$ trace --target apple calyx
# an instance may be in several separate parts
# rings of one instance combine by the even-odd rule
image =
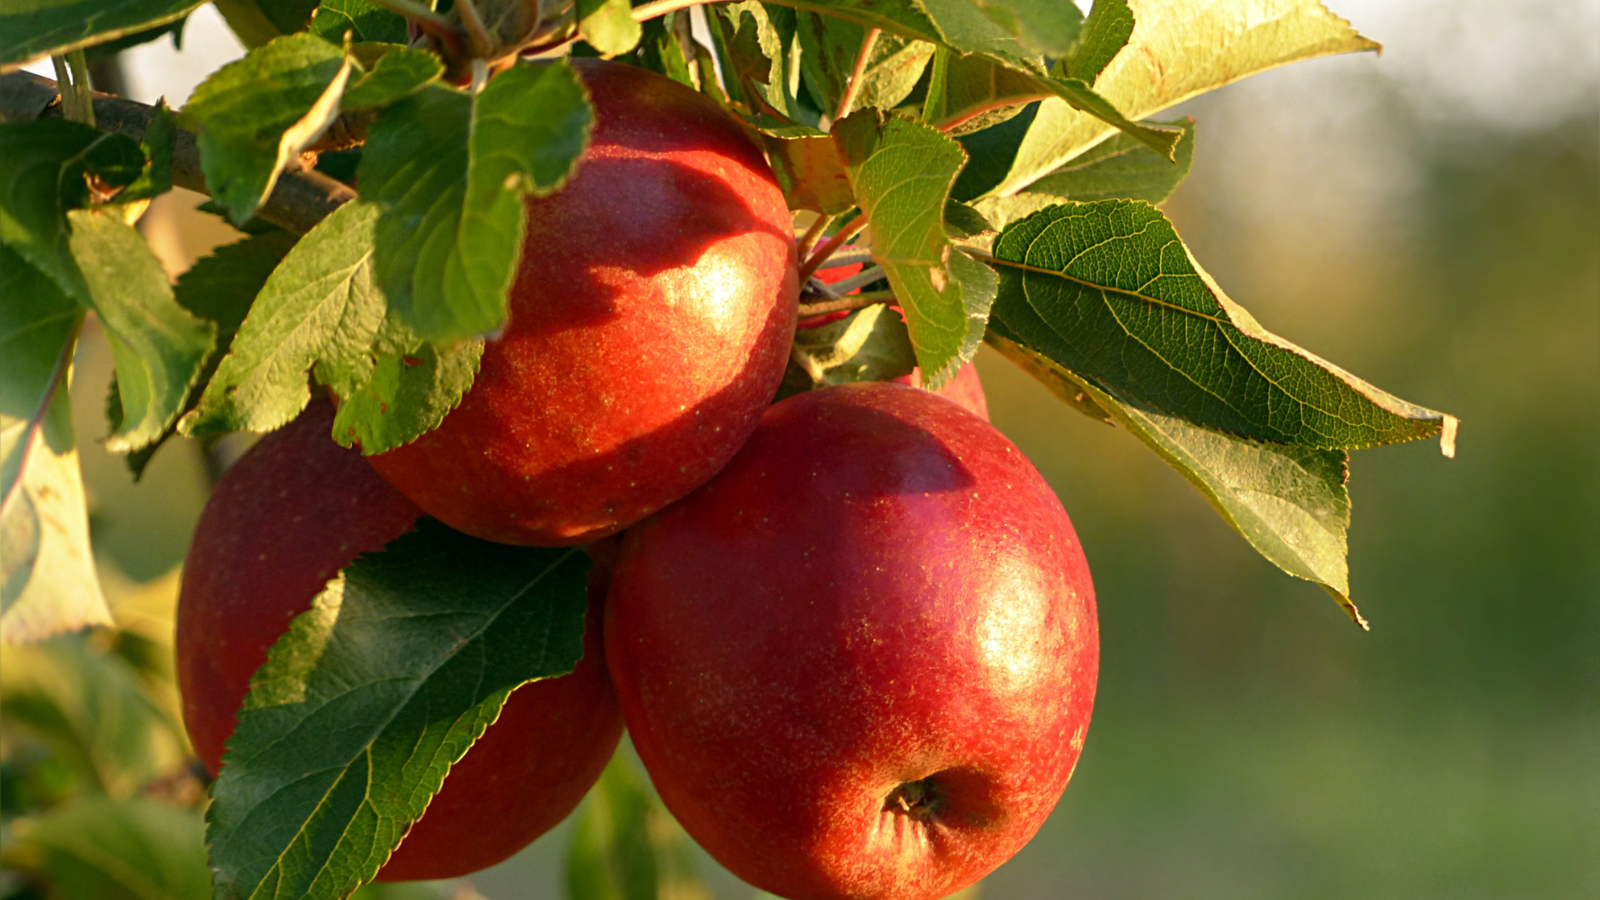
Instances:
[[[935,820],[945,806],[947,798],[940,787],[935,774],[922,779],[898,784],[887,796],[884,803],[884,811],[905,816],[919,823]]]

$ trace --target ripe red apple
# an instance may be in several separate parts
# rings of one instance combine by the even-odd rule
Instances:
[[[626,532],[608,600],[606,651],[631,738],[665,804],[695,839],[733,873],[762,889],[796,900],[917,900],[943,896],[977,880],[1020,849],[1042,824],[1069,780],[1089,724],[1099,656],[1091,578],[1072,525],[1050,487],[1011,442],[984,421],[923,391],[868,382],[798,394],[771,407],[748,443],[711,483]]]
[[[458,529],[489,540],[534,545],[573,545],[616,532],[708,481],[743,443],[776,392],[788,359],[797,305],[796,261],[789,210],[765,160],[738,123],[708,98],[665,77],[638,68],[595,60],[573,60],[590,92],[597,118],[593,136],[572,180],[556,194],[527,200],[527,235],[504,333],[486,345],[477,379],[461,403],[437,428],[410,444],[369,459],[381,474],[426,511]]]
[[[316,401],[293,423],[263,438],[222,477],[203,512],[183,572],[177,616],[176,663],[186,729],[203,764],[216,774],[254,671],[265,661],[267,650],[338,571],[362,553],[377,550],[412,527],[423,512],[376,475],[357,453],[330,440],[334,409],[325,401]],[[614,752],[623,724],[604,664],[600,625],[607,571],[599,564],[591,573],[585,654],[572,674],[523,686],[512,693],[497,720],[450,771],[440,791],[377,877],[387,881],[456,877],[501,861],[559,822],[576,806]]]

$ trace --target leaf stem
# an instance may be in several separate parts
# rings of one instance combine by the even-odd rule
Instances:
[[[820,214],[818,217],[797,242],[797,258],[805,259],[818,236],[822,233],[834,217]]]
[[[804,319],[836,312],[858,309],[893,301],[895,296],[893,291],[874,291],[811,304],[800,304],[798,308],[799,319]]]
[[[847,241],[867,225],[866,215],[859,214],[820,246],[806,261],[799,273],[802,283],[808,278]]]
[[[63,117],[67,120],[83,123],[92,127],[96,125],[83,51],[79,50],[63,56],[52,56],[52,64],[56,73]]]
[[[859,95],[862,87],[863,77],[870,55],[881,32],[880,28],[871,28],[866,33],[844,95],[833,118],[835,122],[845,117],[849,112]]]
[[[872,266],[854,275],[829,285],[833,292],[840,296],[846,295],[853,291],[871,284],[886,277],[882,266]]]
[[[456,35],[456,28],[450,20],[414,0],[370,0],[375,4],[409,20],[431,33]]]
[[[490,34],[477,9],[473,0],[458,0],[454,7],[458,12],[467,35],[469,47],[477,58],[487,58],[493,55],[498,48],[498,41]]]
[[[666,14],[675,11],[703,4],[707,0],[652,0],[654,1],[637,6],[632,9],[632,16],[636,22],[643,22]]]

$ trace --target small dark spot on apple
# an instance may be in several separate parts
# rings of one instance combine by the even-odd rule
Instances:
[[[403,364],[407,366],[416,366],[421,364],[420,360],[411,356],[404,356],[402,359]]]

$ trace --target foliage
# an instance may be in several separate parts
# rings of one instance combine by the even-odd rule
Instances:
[[[1267,331],[1215,284],[1156,207],[1186,176],[1197,145],[1195,123],[1149,120],[1180,100],[1289,61],[1378,48],[1314,0],[1272,0],[1246,8],[1219,0],[1098,0],[1086,20],[1071,3],[1042,0],[786,0],[708,5],[709,47],[691,38],[688,9],[600,0],[538,5],[531,14],[446,18],[421,6],[416,41],[390,3],[227,0],[220,8],[251,52],[208,77],[176,119],[195,141],[176,140],[171,117],[157,110],[135,134],[95,128],[90,103],[65,103],[75,121],[27,118],[0,125],[0,287],[4,288],[0,461],[4,466],[4,640],[32,640],[112,621],[95,574],[66,398],[78,325],[92,312],[109,335],[116,362],[107,447],[128,455],[135,473],[167,437],[276,429],[323,389],[342,399],[334,436],[371,454],[410,442],[434,427],[471,387],[483,343],[501,329],[524,230],[522,196],[557,191],[580,163],[594,120],[581,80],[562,59],[517,62],[521,50],[594,54],[653,69],[702,91],[743,121],[772,162],[807,243],[806,276],[841,251],[870,261],[888,283],[846,320],[797,339],[787,391],[921,370],[926,387],[944,383],[987,341],[1077,410],[1126,429],[1187,478],[1250,545],[1289,574],[1324,585],[1357,623],[1346,570],[1348,450],[1433,437],[1452,455],[1456,420],[1398,399]],[[278,644],[254,684],[207,817],[217,896],[344,896],[370,878],[512,689],[571,666],[582,612],[581,566],[572,554],[495,547],[432,525],[347,569]],[[194,830],[193,814],[150,805],[96,774],[101,796],[47,805],[14,847],[19,869],[107,896],[195,893],[194,860],[147,840],[153,826]],[[217,206],[235,222],[266,220],[304,178],[305,156],[360,145],[356,196],[301,236],[270,228],[206,259],[173,288],[132,223],[149,200],[197,167]],[[0,15],[0,72],[53,53],[64,67],[81,64],[80,50],[167,26],[196,6],[180,0],[44,0]],[[585,895],[643,896],[659,851],[639,788],[614,767],[587,808],[572,858]],[[99,845],[157,881],[140,887],[91,864],[71,835],[92,820]],[[408,609],[456,623],[424,632],[359,614],[372,605]],[[343,690],[352,671],[390,686],[362,694]],[[508,651],[508,638],[550,645],[542,659]],[[333,711],[363,726],[324,740]],[[603,886],[588,869],[609,864],[625,874]],[[498,0],[469,0],[475,9],[507,11]],[[469,580],[445,575],[473,559]]]

